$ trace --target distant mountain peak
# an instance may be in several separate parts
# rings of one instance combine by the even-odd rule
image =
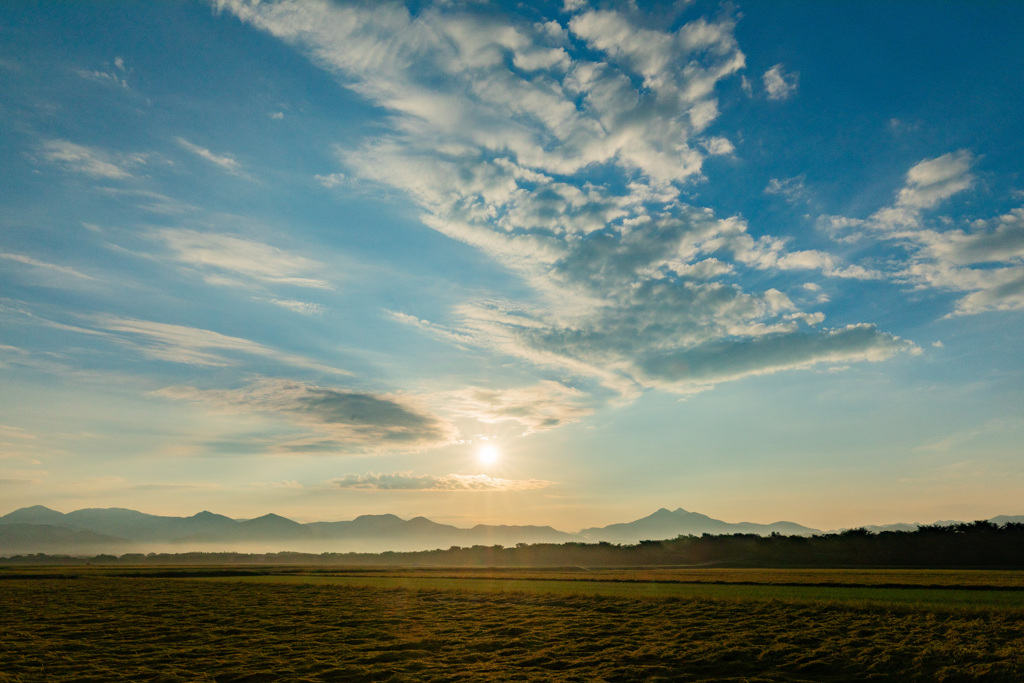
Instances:
[[[65,514],[40,505],[33,506],[21,508],[1,517],[6,523],[24,522],[22,523],[56,523],[61,522],[65,519]]]
[[[731,523],[709,517],[700,513],[686,511],[681,508],[671,511],[665,508],[659,508],[656,512],[632,522],[609,525],[605,527],[584,529],[579,534],[590,541],[604,541],[634,543],[643,540],[664,540],[683,535],[750,533],[765,535],[776,531],[787,534],[809,535],[818,532],[818,530],[787,522],[777,522],[770,524],[758,524],[746,522]]]
[[[231,519],[223,515],[215,513],[205,510],[202,511],[192,516],[192,519],[200,520],[213,519]]]
[[[299,525],[299,523],[274,513],[268,513],[259,517],[251,519],[246,522],[251,524],[256,523],[265,523],[270,522],[278,524],[282,523],[292,525]]]
[[[357,522],[362,521],[369,521],[373,520],[378,521],[386,521],[399,522],[406,521],[396,515],[388,513],[382,514],[366,514],[356,517],[353,521]]]

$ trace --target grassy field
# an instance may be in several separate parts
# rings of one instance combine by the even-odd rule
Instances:
[[[1024,681],[1024,612],[1020,574],[1012,572],[923,572],[716,570],[512,571],[264,569],[244,576],[225,576],[208,567],[191,569],[37,569],[0,572],[0,644],[0,681],[461,681],[465,680],[612,681],[915,681]]]

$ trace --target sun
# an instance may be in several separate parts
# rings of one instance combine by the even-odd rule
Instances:
[[[495,446],[488,444],[483,446],[478,450],[477,457],[480,462],[485,465],[493,465],[499,460],[500,454],[498,450]]]

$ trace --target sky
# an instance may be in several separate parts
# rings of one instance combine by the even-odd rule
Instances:
[[[544,524],[572,532],[679,507],[733,522],[789,520],[820,529],[1024,514],[1024,77],[1024,3],[733,3],[619,3],[343,2],[331,0],[76,3],[28,1],[0,4],[0,512],[38,503],[65,512],[85,507],[123,507],[179,517],[209,510],[241,519],[273,512],[307,523],[386,513],[456,524]]]

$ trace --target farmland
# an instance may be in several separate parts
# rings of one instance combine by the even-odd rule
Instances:
[[[1,571],[0,681],[80,680],[213,681],[559,680],[564,681],[703,680],[738,681],[959,680],[1024,680],[1024,577],[1013,571],[629,569],[589,571],[576,568],[524,570],[257,568],[40,568]]]

